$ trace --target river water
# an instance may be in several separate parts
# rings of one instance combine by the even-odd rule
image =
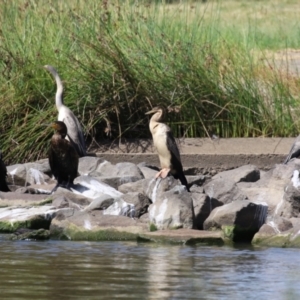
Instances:
[[[125,242],[94,242],[50,241],[39,242],[33,241],[8,241],[0,240],[0,299],[257,299],[300,299],[300,249],[259,248],[243,247],[236,248],[224,247],[192,246],[175,246],[147,243]]]

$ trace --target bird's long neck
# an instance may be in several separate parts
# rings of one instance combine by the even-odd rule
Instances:
[[[156,129],[161,122],[163,118],[163,116],[162,111],[159,111],[157,112],[151,117],[149,125],[150,129],[150,130],[152,133],[153,134],[156,130]]]
[[[55,79],[57,87],[57,89],[55,99],[56,106],[59,111],[59,108],[63,106],[63,85],[61,80],[58,74],[56,73],[53,74],[53,75]]]

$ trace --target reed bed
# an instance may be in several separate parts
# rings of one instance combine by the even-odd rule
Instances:
[[[7,162],[23,162],[45,157],[52,132],[45,125],[58,118],[54,102],[56,88],[54,80],[41,66],[47,64],[53,65],[58,71],[65,84],[65,104],[73,110],[83,125],[88,143],[125,138],[149,138],[148,118],[143,114],[153,106],[163,104],[169,108],[168,121],[176,137],[206,137],[214,134],[223,137],[251,137],[294,136],[300,131],[300,125],[297,117],[299,109],[299,80],[297,75],[284,68],[276,67],[277,58],[273,55],[279,49],[299,48],[300,25],[297,19],[299,12],[297,1],[203,1],[186,1],[168,3],[159,1],[103,1],[89,0],[15,1],[3,0],[0,9],[0,21],[2,25],[0,33],[0,107],[1,148]]]

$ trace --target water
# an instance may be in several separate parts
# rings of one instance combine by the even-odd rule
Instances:
[[[271,248],[265,249],[192,246],[170,246],[144,243],[124,242],[87,242],[53,241],[38,242],[30,241],[6,241],[0,240],[0,299],[257,299],[300,299],[300,249],[281,249]]]

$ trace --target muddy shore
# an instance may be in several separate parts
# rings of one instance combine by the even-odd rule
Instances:
[[[218,139],[213,140],[208,138],[188,138],[176,140],[180,149],[183,165],[185,169],[191,175],[200,171],[208,172],[212,171],[217,172],[236,168],[248,164],[256,165],[260,170],[268,170],[278,163],[282,163],[288,153],[295,138],[240,138]],[[152,139],[147,140],[127,140],[111,142],[107,142],[89,150],[95,153],[99,156],[109,161],[113,164],[126,161],[136,163],[144,162],[159,167],[158,157],[153,146]]]

